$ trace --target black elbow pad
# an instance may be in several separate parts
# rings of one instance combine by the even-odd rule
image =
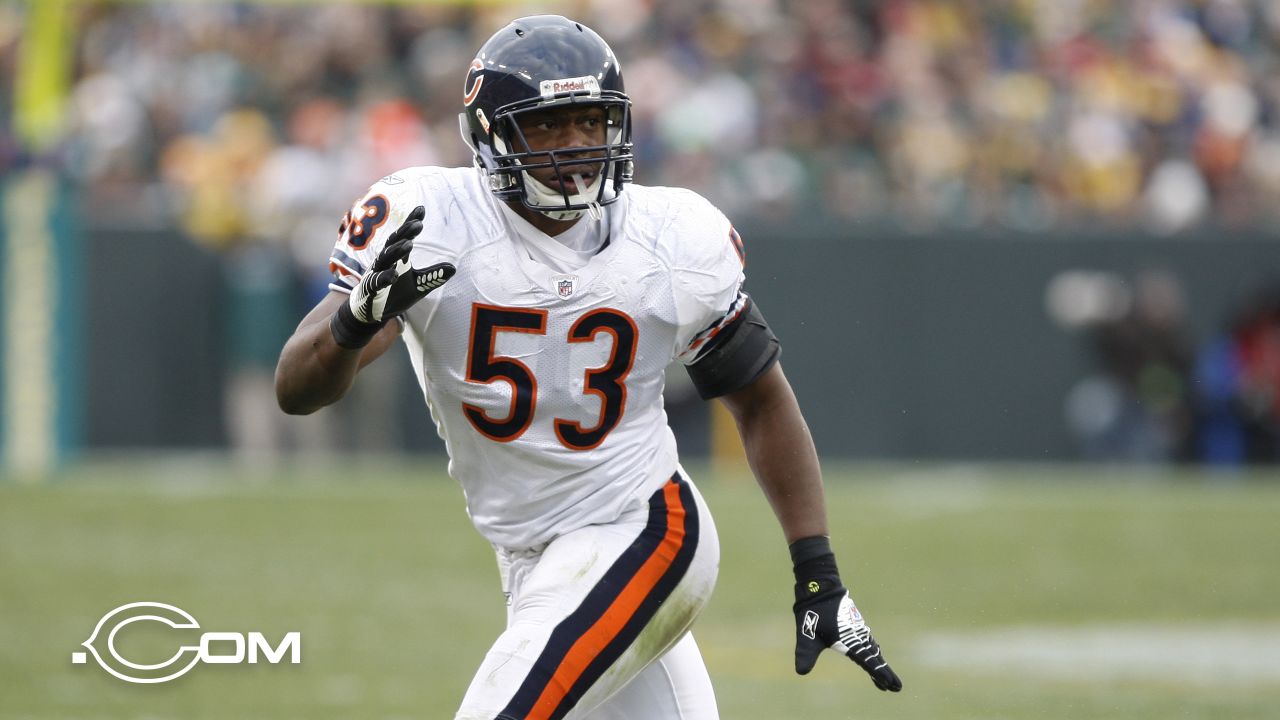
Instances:
[[[735,319],[721,330],[697,360],[686,368],[701,398],[705,400],[729,394],[749,385],[777,362],[781,353],[780,343],[767,324],[755,303],[748,298],[748,307]]]

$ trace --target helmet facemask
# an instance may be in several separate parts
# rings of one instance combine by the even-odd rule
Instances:
[[[632,180],[633,157],[630,139],[630,102],[625,96],[617,97],[597,91],[526,100],[498,108],[493,117],[480,121],[489,130],[487,137],[477,138],[476,161],[489,176],[490,188],[501,200],[518,200],[527,208],[559,221],[576,220],[589,211],[596,218],[600,217],[600,207],[616,200],[623,184]],[[530,150],[520,125],[521,117],[531,112],[599,106],[604,112],[604,144],[598,145]],[[540,181],[532,171],[552,169],[550,179],[555,186]]]

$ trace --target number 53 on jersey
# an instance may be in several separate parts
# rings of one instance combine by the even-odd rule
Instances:
[[[520,437],[528,428],[534,416],[538,398],[537,379],[528,366],[515,358],[493,355],[498,333],[511,332],[546,335],[547,310],[503,307],[474,303],[472,309],[466,376],[468,382],[486,384],[503,381],[512,387],[511,403],[505,418],[494,418],[483,408],[463,402],[463,413],[478,432],[497,442],[510,442]],[[637,343],[637,328],[633,319],[617,309],[601,308],[586,312],[574,322],[565,338],[547,338],[547,342],[581,343],[594,341],[599,333],[609,333],[613,342],[606,364],[585,370],[584,391],[600,397],[601,407],[598,418],[554,418],[555,435],[565,447],[574,450],[590,450],[600,445],[621,419],[627,399],[626,378],[634,362]]]

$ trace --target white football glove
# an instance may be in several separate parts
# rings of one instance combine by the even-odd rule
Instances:
[[[401,314],[428,294],[448,281],[457,270],[451,263],[440,263],[421,269],[412,268],[409,258],[414,238],[422,231],[425,208],[419,205],[409,215],[401,226],[388,237],[386,245],[373,264],[364,275],[360,284],[351,292],[348,302],[341,306],[331,319],[330,328],[337,343],[344,348],[354,349],[366,346],[388,320]]]

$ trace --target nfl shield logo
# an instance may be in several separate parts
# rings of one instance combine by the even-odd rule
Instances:
[[[577,276],[573,275],[560,275],[553,278],[556,286],[556,290],[559,297],[566,299],[570,297],[574,294],[576,287]]]

